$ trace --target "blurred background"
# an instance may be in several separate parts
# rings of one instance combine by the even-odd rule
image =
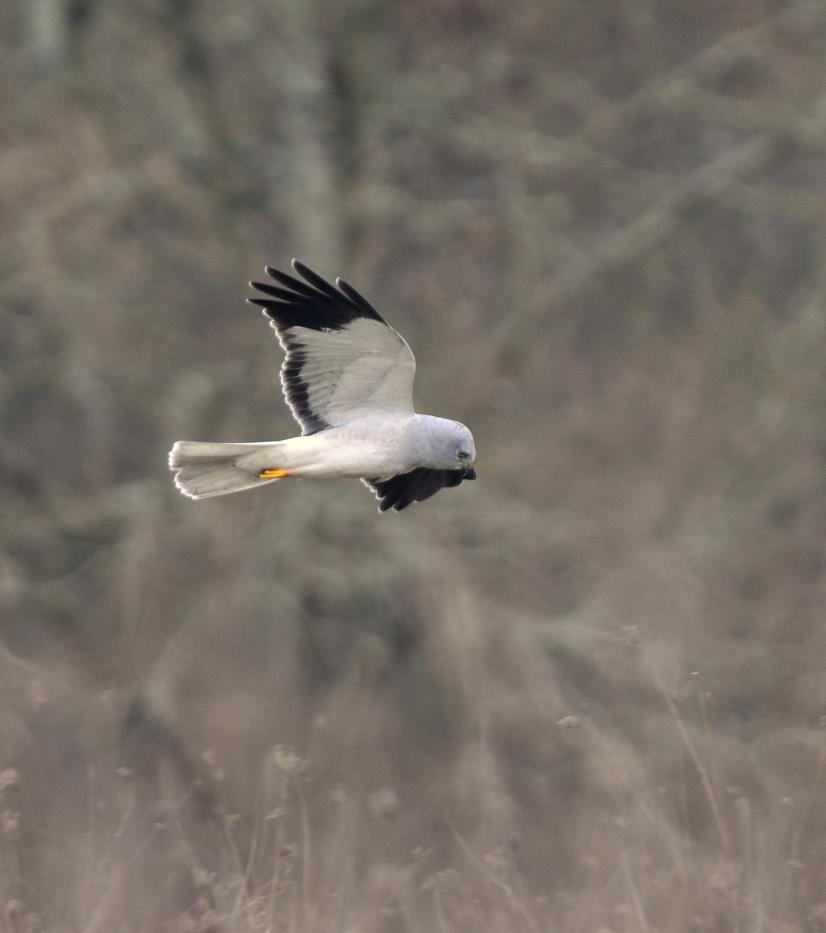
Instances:
[[[305,0],[9,0],[0,11],[0,668],[0,930],[5,931],[324,931],[353,933],[759,931],[814,933],[826,929],[826,554],[826,67],[826,9],[820,0],[512,0]],[[165,461],[173,440],[271,440],[297,433],[277,387],[281,353],[259,313],[242,301],[266,262],[285,269],[291,256],[359,288],[409,340],[418,358],[417,410],[459,418],[475,431],[478,479],[401,513],[384,515],[358,482],[289,484],[192,503],[175,492]]]

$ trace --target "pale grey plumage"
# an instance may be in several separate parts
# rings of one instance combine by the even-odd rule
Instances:
[[[293,259],[293,267],[302,279],[268,268],[267,273],[279,284],[251,283],[264,297],[247,299],[263,307],[286,353],[280,376],[285,399],[302,428],[302,436],[276,442],[229,444],[176,441],[168,460],[179,489],[193,499],[217,496],[270,483],[283,478],[361,478],[377,493],[381,510],[405,508],[465,479],[474,479],[475,445],[470,431],[458,422],[415,413],[411,400],[416,361],[407,343],[356,290],[338,278],[336,288]]]

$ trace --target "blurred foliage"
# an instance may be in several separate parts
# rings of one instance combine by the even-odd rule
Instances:
[[[826,922],[824,790],[826,455],[826,8],[815,0],[620,0],[610,3],[468,0],[306,2],[279,0],[13,0],[0,10],[0,134],[0,816],[0,930],[641,930],[820,930]],[[418,408],[464,420],[477,437],[479,479],[399,515],[380,516],[360,483],[295,484],[199,504],[182,499],[171,485],[164,458],[174,439],[259,440],[296,433],[278,391],[279,348],[244,299],[246,280],[292,257],[352,282],[407,336],[419,359]]]

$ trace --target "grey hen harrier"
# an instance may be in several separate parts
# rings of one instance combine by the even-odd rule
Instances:
[[[361,478],[377,495],[380,510],[401,510],[414,502],[423,501],[442,489],[476,478],[474,440],[468,428],[456,421],[415,413],[411,400],[416,361],[407,343],[356,290],[338,278],[334,287],[295,259],[291,265],[304,281],[269,267],[265,270],[277,284],[249,283],[264,296],[246,299],[262,307],[286,353],[280,375],[285,400],[302,429],[301,436],[280,441],[257,443],[230,443],[176,442],[169,454],[169,466],[175,473],[175,483],[184,494],[197,499],[227,494],[288,478]]]

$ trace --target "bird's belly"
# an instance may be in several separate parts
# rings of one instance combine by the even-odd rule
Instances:
[[[388,451],[386,447],[369,443],[363,443],[350,449],[344,445],[332,447],[316,463],[309,465],[307,475],[341,477],[373,477],[393,475],[406,469],[406,461],[395,452]]]
[[[332,428],[315,434],[292,438],[273,445],[267,445],[245,458],[245,466],[253,470],[284,469],[287,475],[310,478],[361,477],[387,477],[411,469],[416,465],[410,462],[411,453],[403,433],[393,424],[385,426],[372,423],[368,426],[358,425]]]
[[[357,424],[334,428],[314,436],[324,447],[317,464],[318,471],[314,475],[326,475],[356,477],[381,477],[393,475],[411,468],[410,459],[411,454],[404,430],[394,421],[382,426],[374,422],[367,426]]]

